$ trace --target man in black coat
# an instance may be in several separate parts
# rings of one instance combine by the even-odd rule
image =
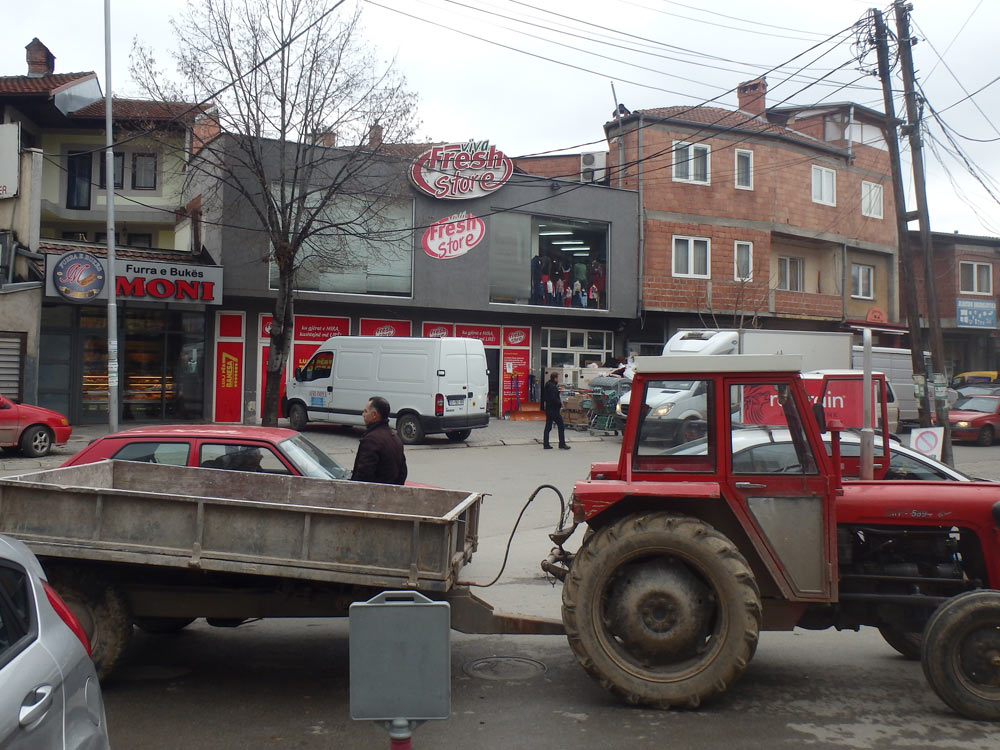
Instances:
[[[559,392],[558,380],[559,374],[554,371],[543,387],[541,397],[541,406],[546,414],[546,422],[543,435],[543,449],[552,449],[549,439],[552,423],[558,426],[559,448],[567,450],[571,448],[566,444],[564,423],[561,414],[562,403]]]
[[[390,405],[384,397],[374,396],[367,402],[363,415],[367,430],[360,440],[351,478],[356,481],[403,485],[407,476],[407,468],[402,441],[389,426]]]

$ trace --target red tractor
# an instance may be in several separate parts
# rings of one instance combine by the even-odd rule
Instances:
[[[937,694],[956,711],[975,719],[1000,720],[1000,487],[995,483],[889,480],[889,434],[863,425],[887,424],[884,380],[872,378],[872,401],[864,399],[863,377],[846,373],[825,375],[822,389],[805,388],[798,355],[737,355],[639,358],[619,462],[593,465],[589,478],[575,485],[571,506],[574,523],[551,534],[558,546],[542,566],[564,581],[562,615],[569,642],[583,668],[603,685],[634,705],[694,707],[729,688],[753,658],[760,629],[774,630],[877,627],[889,644],[908,657],[922,659],[924,672]],[[665,441],[662,421],[672,417],[645,397],[671,381],[702,381],[705,417],[685,425],[685,442]],[[580,523],[588,528],[575,555],[561,546]],[[861,429],[861,441],[840,439],[845,426]]]

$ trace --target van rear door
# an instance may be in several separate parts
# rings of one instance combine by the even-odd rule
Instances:
[[[469,394],[467,407],[469,416],[481,418],[485,416],[488,408],[489,380],[485,349],[482,342],[478,340],[469,339],[465,341],[467,355]]]
[[[464,426],[468,411],[470,397],[468,360],[464,340],[452,338],[441,338],[441,368],[438,379],[438,392],[444,396],[444,418],[454,423],[458,427]],[[442,369],[444,374],[440,374]]]

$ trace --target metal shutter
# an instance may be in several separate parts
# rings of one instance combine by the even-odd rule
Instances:
[[[6,332],[0,331],[0,393],[12,399],[20,401],[23,397],[23,371],[26,352],[26,344],[27,334],[22,332]]]

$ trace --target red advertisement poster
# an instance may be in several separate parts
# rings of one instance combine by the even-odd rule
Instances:
[[[422,337],[449,337],[454,336],[455,325],[448,323],[436,323],[424,322],[422,325]]]
[[[824,399],[824,411],[827,419],[835,418],[841,420],[846,428],[859,428],[863,426],[863,382],[859,380],[830,380]],[[747,424],[758,424],[784,427],[787,423],[774,386],[745,386],[743,397],[743,422]],[[814,403],[820,399],[823,382],[820,378],[805,378],[804,383],[810,399]],[[881,407],[876,400],[877,385],[873,383],[873,407],[872,420],[875,427]]]
[[[503,413],[518,410],[523,402],[527,400],[528,390],[528,378],[530,370],[530,350],[524,349],[503,350],[501,367],[502,375],[502,403],[501,408]]]
[[[411,324],[409,321],[393,320],[371,319],[361,319],[360,324],[360,335],[367,336],[406,337],[411,336]]]
[[[455,335],[458,337],[478,339],[482,341],[485,347],[499,347],[501,339],[501,331],[499,326],[478,325],[468,324],[456,324],[455,329]]]
[[[322,342],[332,337],[350,334],[350,319],[346,317],[336,317],[295,315],[294,341],[311,341]]]
[[[531,341],[531,329],[527,327],[504,327],[503,328],[503,347],[530,347]]]
[[[215,403],[214,421],[221,423],[242,423],[243,401],[242,385],[243,371],[243,343],[239,341],[218,341],[216,345],[215,360],[216,364]]]
[[[220,338],[242,338],[243,334],[243,316],[240,314],[232,314],[222,313],[218,315],[219,335]]]

